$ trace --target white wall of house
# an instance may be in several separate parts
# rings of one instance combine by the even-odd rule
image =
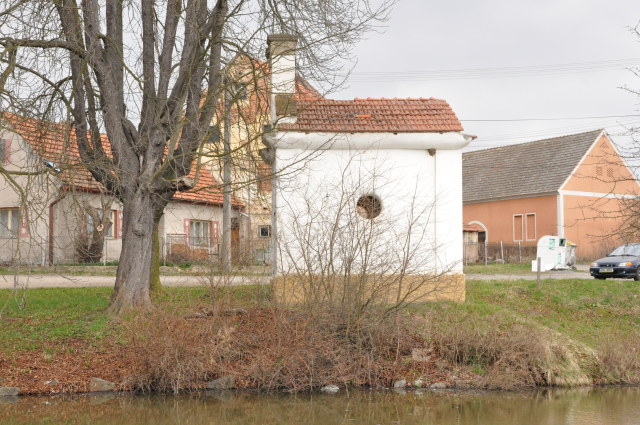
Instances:
[[[209,250],[210,255],[214,256],[218,254],[219,246],[222,240],[222,206],[212,206],[193,204],[181,202],[171,202],[165,209],[164,214],[160,221],[159,232],[161,236],[161,248],[165,255],[171,252],[173,244],[188,245],[194,248],[201,248]],[[194,221],[199,221],[201,227],[204,223],[208,230],[208,238],[197,238],[193,237],[194,233],[191,228],[194,226]],[[237,218],[239,217],[238,211],[234,209],[232,212],[232,217]]]
[[[213,207],[211,206],[185,203],[181,202],[172,202],[166,207],[160,223],[160,234],[167,235],[184,235],[188,230],[188,225],[185,225],[185,220],[198,220],[215,222],[220,223],[218,227],[221,233],[222,213],[222,206],[217,206]],[[238,215],[234,210],[234,218]]]
[[[370,239],[374,246],[372,260],[384,263],[381,270],[387,273],[402,272],[411,274],[450,273],[461,273],[463,252],[461,150],[470,140],[460,133],[424,134],[419,137],[414,133],[392,135],[375,133],[350,135],[306,134],[289,132],[275,136],[276,158],[274,170],[277,176],[274,187],[274,218],[276,225],[275,255],[276,273],[285,273],[293,269],[311,269],[321,267],[313,261],[313,250],[323,252],[326,260],[331,248],[325,242],[331,240],[333,231],[352,237],[357,234],[353,227],[367,228],[368,219],[360,217],[356,211],[356,203],[362,195],[376,195],[382,203],[381,215],[373,219],[376,228]],[[358,264],[363,258],[350,258]]]
[[[19,234],[4,235],[0,234],[0,263],[41,264],[48,264],[50,240],[53,246],[53,262],[57,264],[76,262],[76,238],[80,230],[79,226],[86,226],[84,214],[79,207],[84,204],[97,209],[101,209],[101,199],[107,195],[77,191],[61,190],[62,182],[48,169],[25,141],[13,132],[0,130],[0,140],[10,140],[11,151],[7,162],[2,166],[9,171],[40,171],[40,174],[29,176],[20,175],[12,176],[16,184],[12,185],[6,177],[0,175],[0,214],[4,211],[7,216],[16,213],[20,216]],[[183,202],[170,202],[161,221],[160,234],[184,234],[184,219],[222,222],[222,206],[197,205]],[[105,238],[103,261],[119,260],[123,241],[118,231],[121,227],[122,217],[122,205],[114,199],[110,208],[114,213],[114,219],[112,235]],[[49,226],[51,213],[53,218],[53,226]],[[234,210],[234,216],[239,217],[238,211]],[[16,185],[22,189],[22,193],[15,188]]]
[[[112,200],[109,209],[113,211],[113,221],[111,234],[105,237],[102,261],[114,261],[119,259],[122,245],[121,234],[117,231],[120,229],[122,205],[111,196],[97,193],[67,191],[62,198],[54,207],[53,243],[54,253],[53,262],[57,264],[64,263],[73,263],[77,261],[76,250],[76,239],[82,230],[79,226],[87,226],[85,213],[80,207],[85,206],[102,210],[102,199]]]
[[[19,227],[18,232],[7,232],[7,229],[0,230],[0,262],[5,263],[36,264],[45,264],[47,257],[48,223],[48,207],[58,189],[58,182],[48,173],[42,163],[21,138],[13,132],[0,130],[0,149],[9,146],[3,166],[7,171],[26,172],[37,173],[33,175],[18,175],[0,176],[0,213],[5,219],[11,215],[11,221],[19,217]]]

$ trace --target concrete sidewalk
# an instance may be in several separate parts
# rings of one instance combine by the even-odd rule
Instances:
[[[15,281],[20,287],[39,288],[113,287],[115,280],[115,276],[79,276],[56,274],[20,274],[18,275],[0,275],[0,289],[12,289]],[[271,276],[214,276],[210,282],[208,276],[194,276],[190,275],[178,276],[161,276],[161,281],[164,286],[174,287],[183,286],[206,286],[210,285],[219,286],[262,285],[271,283]],[[536,273],[519,274],[466,274],[466,280],[536,280]],[[542,273],[541,279],[584,279],[589,280],[593,279],[588,272],[582,271],[562,270],[564,271],[551,271]]]
[[[30,288],[69,288],[92,287],[114,287],[115,276],[74,276],[55,274],[21,274],[17,275],[0,275],[0,289],[12,289],[15,283],[21,287],[26,286]],[[205,276],[161,276],[162,285],[171,287],[184,286],[206,286],[211,285],[224,287],[225,286],[233,286],[263,284],[267,284],[271,281],[271,276],[214,276],[211,281]]]
[[[554,270],[541,273],[541,279],[584,279],[588,280],[595,279],[589,275],[589,265],[581,264],[576,266],[576,270]],[[537,280],[536,272],[527,272],[526,273],[510,274],[474,274],[470,273],[465,275],[467,280]]]

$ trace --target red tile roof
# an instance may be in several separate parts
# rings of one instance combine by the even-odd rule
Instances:
[[[480,225],[476,224],[463,224],[463,231],[468,232],[483,232],[485,231]]]
[[[298,114],[296,123],[285,123],[277,125],[280,130],[309,132],[313,131],[328,132],[439,132],[462,131],[462,126],[452,109],[445,100],[431,98],[409,99],[372,99],[341,100],[322,99],[310,100],[298,100],[297,105]]]
[[[79,153],[73,132],[68,124],[50,122],[4,113],[2,117],[16,134],[22,137],[43,160],[50,161],[62,170],[56,175],[66,184],[71,186],[76,190],[107,192],[103,185],[95,180],[84,165]],[[185,202],[221,205],[223,197],[220,183],[216,181],[208,170],[203,166],[198,167],[193,166],[189,176],[196,181],[195,187],[189,191],[181,192],[176,192],[172,200]],[[110,147],[106,135],[100,134],[106,154],[111,155]],[[232,205],[239,207],[244,206],[238,199],[232,196]],[[195,174],[199,171],[197,181]],[[4,127],[0,123],[0,129]]]

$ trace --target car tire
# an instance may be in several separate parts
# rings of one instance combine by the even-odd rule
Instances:
[[[633,279],[635,280],[633,281],[640,281],[640,266],[639,266],[636,271],[636,274]]]

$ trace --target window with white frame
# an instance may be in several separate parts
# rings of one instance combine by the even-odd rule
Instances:
[[[524,225],[523,220],[523,215],[521,214],[517,214],[513,215],[513,241],[516,242],[523,241],[523,235],[524,231],[523,226]]]
[[[20,219],[19,208],[6,208],[4,209],[0,209],[0,236],[9,237],[16,237],[19,235]]]
[[[115,234],[115,229],[116,212],[113,210],[108,210],[108,221],[104,230],[104,236],[107,238],[113,238]],[[96,225],[100,227],[103,217],[103,210],[96,210],[96,212],[100,221],[99,223],[95,223],[91,215],[89,214],[86,215],[87,230],[87,234],[92,235]]]
[[[189,234],[191,245],[198,246],[210,246],[210,232],[211,222],[203,220],[190,220],[189,227]]]
[[[262,238],[266,238],[271,237],[271,226],[269,225],[258,226],[258,236]]]
[[[536,230],[536,213],[527,213],[525,217],[526,241],[534,241],[537,239]]]

